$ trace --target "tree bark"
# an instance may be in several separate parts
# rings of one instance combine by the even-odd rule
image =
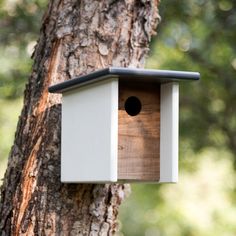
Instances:
[[[9,158],[8,166],[1,191],[0,218],[0,235],[112,235],[117,229],[117,220],[118,208],[124,198],[127,186],[122,184],[61,184],[60,179],[60,143],[61,95],[48,93],[48,86],[110,65],[125,67],[143,67],[145,58],[148,52],[150,40],[155,31],[159,18],[157,7],[159,0],[119,0],[115,1],[107,0],[98,1],[92,0],[51,0],[43,19],[40,36],[33,55],[34,63],[31,75],[25,90],[23,109],[18,124],[14,143]]]

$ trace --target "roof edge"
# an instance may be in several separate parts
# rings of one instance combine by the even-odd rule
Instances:
[[[150,81],[158,83],[164,83],[172,81],[177,81],[186,80],[184,81],[199,80],[200,78],[200,73],[198,72],[180,71],[166,70],[144,69],[116,67],[106,67],[108,68],[98,70],[85,75],[80,76],[70,80],[50,86],[47,90],[51,93],[62,93],[68,90],[106,79],[108,79],[115,76],[119,78],[128,80],[128,78],[138,78],[144,82],[150,82]],[[149,79],[150,80],[144,80]]]

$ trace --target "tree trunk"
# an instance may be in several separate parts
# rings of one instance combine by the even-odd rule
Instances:
[[[61,184],[60,179],[60,143],[61,95],[48,93],[48,86],[110,65],[125,67],[142,67],[147,54],[151,36],[154,32],[159,19],[157,7],[159,0],[118,0],[114,1],[108,0],[51,0],[43,19],[40,36],[33,56],[34,62],[32,73],[26,86],[23,109],[19,120],[14,143],[9,158],[8,166],[1,191],[0,220],[0,235],[112,235],[117,229],[117,220],[118,208],[125,195],[126,185],[120,184]]]

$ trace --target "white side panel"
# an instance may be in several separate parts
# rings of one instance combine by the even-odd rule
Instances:
[[[118,78],[113,78],[115,79],[95,83],[63,94],[62,111],[62,138],[61,171],[61,181],[74,183],[83,182],[113,182],[117,181],[117,158],[118,136]]]
[[[175,81],[170,83],[164,84],[161,85],[161,101],[160,114],[161,112],[160,129],[160,182],[178,182],[178,139],[179,135],[178,131],[179,121],[179,85]]]

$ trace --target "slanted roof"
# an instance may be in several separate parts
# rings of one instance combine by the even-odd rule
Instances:
[[[110,79],[116,77],[122,80],[128,81],[132,83],[132,82],[155,83],[165,83],[173,81],[180,81],[199,80],[201,75],[197,72],[175,71],[169,70],[165,70],[143,69],[131,68],[111,67],[103,69],[69,80],[49,87],[49,92],[54,93],[62,93],[69,90],[82,86],[89,84],[94,83],[98,81]]]

